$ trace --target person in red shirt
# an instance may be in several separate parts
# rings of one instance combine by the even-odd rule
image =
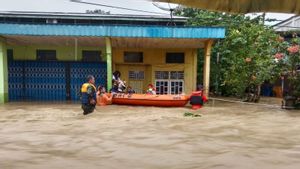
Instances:
[[[190,98],[190,104],[192,105],[192,109],[195,110],[202,108],[204,104],[205,103],[209,100],[207,98],[203,93],[203,89],[202,87],[198,87],[197,90],[198,91],[193,92]]]
[[[156,91],[155,87],[151,84],[150,85],[149,83],[148,88],[146,92],[146,94],[151,95],[156,95]]]

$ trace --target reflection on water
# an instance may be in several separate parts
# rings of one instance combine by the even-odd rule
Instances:
[[[216,101],[213,106],[209,105],[198,111],[203,117],[183,117],[184,112],[193,112],[188,108],[168,108],[111,106],[98,108],[96,112],[86,117],[81,114],[80,105],[64,104],[46,104],[12,103],[0,107],[0,168],[20,168],[25,169],[48,168],[76,168],[133,169],[155,169],[159,168],[186,169],[198,168],[213,169],[223,169],[227,168],[242,169],[260,168],[265,169],[300,169],[300,111],[285,111],[277,108],[220,102]]]

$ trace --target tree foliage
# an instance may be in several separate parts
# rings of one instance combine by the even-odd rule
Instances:
[[[226,38],[219,41],[213,46],[211,68],[211,87],[225,95],[236,95],[240,96],[244,94],[245,89],[251,85],[259,86],[266,80],[270,80],[278,77],[280,69],[279,70],[273,56],[275,52],[274,48],[278,43],[278,35],[270,28],[264,25],[263,16],[258,16],[253,19],[244,15],[238,14],[230,14],[218,12],[212,12],[190,8],[185,8],[181,9],[177,9],[176,14],[183,16],[189,17],[188,25],[193,26],[221,26],[226,28]],[[200,64],[202,64],[203,56],[200,51],[200,54],[198,58]],[[219,54],[220,59],[216,59]],[[202,74],[201,68],[199,73]],[[202,68],[202,65],[197,66]]]
[[[282,70],[282,76],[286,77],[289,81],[288,86],[289,91],[284,91],[286,95],[291,96],[293,96],[297,98],[300,98],[300,49],[299,51],[300,45],[300,39],[297,35],[297,33],[294,33],[293,38],[289,41],[283,41],[283,37],[281,40],[281,44],[280,42],[276,47],[276,52],[277,52],[274,56],[278,65],[280,65],[280,66]]]

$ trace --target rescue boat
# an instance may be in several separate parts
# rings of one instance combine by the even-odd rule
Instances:
[[[114,94],[112,99],[112,103],[114,104],[123,105],[129,105],[144,106],[148,106],[167,107],[181,107],[185,106],[188,102],[189,100],[189,96],[181,95],[157,95],[139,94]]]

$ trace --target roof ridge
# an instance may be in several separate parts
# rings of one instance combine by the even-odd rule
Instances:
[[[98,17],[105,16],[122,16],[135,17],[133,16],[142,17],[149,17],[166,18],[170,18],[170,15],[166,13],[166,15],[152,15],[130,14],[101,14],[93,13],[75,12],[53,12],[35,11],[0,11],[0,14],[10,14],[14,15],[19,14],[34,14],[32,15],[39,14],[45,14],[54,15],[75,15],[80,16],[78,15],[85,16],[100,16]],[[181,19],[186,19],[186,17],[179,16],[175,16],[172,18]]]

